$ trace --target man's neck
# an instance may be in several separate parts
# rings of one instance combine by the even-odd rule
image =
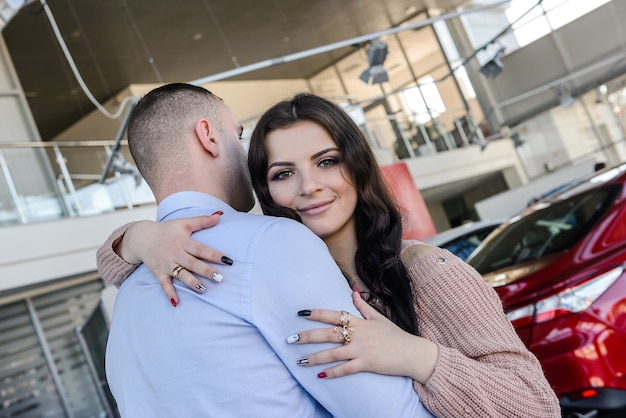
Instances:
[[[189,179],[182,182],[178,182],[170,181],[162,185],[158,193],[153,190],[157,203],[159,203],[169,196],[181,192],[197,192],[207,194],[215,197],[231,205],[231,203],[223,191],[217,189],[211,185],[199,183],[193,179]]]

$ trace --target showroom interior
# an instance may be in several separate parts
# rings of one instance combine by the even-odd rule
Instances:
[[[101,352],[116,290],[105,286],[96,269],[95,252],[113,230],[126,222],[155,218],[154,198],[133,164],[123,133],[133,101],[159,84],[180,81],[202,85],[224,99],[250,135],[258,116],[270,105],[297,92],[308,91],[328,97],[342,105],[364,132],[383,167],[402,167],[427,211],[410,221],[418,225],[413,238],[422,239],[420,221],[433,226],[428,231],[441,232],[470,221],[507,218],[524,209],[531,200],[560,185],[593,172],[597,163],[613,166],[626,160],[626,2],[617,0],[321,0],[313,2],[233,0],[182,0],[177,2],[69,0],[0,0],[0,363],[0,416],[38,416],[63,417],[116,416],[102,375]]]

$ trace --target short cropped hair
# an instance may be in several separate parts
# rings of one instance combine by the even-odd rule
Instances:
[[[196,121],[204,117],[221,132],[221,116],[225,105],[220,98],[206,89],[194,85],[183,83],[171,83],[157,88],[146,94],[136,105],[130,116],[127,133],[130,152],[141,174],[153,190],[161,184],[169,169],[175,164],[185,164],[187,146],[186,139],[195,128]]]

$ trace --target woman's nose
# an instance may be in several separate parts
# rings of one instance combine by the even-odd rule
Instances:
[[[309,195],[314,193],[318,191],[322,188],[321,184],[317,178],[311,173],[302,173],[301,182],[301,195]]]

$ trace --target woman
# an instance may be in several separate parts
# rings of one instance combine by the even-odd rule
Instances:
[[[328,369],[317,376],[331,378],[361,371],[410,376],[423,404],[438,417],[478,416],[509,417],[515,416],[560,417],[558,401],[546,380],[537,359],[526,349],[505,317],[495,291],[487,286],[476,271],[446,251],[414,242],[402,242],[402,217],[384,181],[368,143],[350,117],[332,102],[315,95],[300,94],[269,109],[260,119],[252,135],[248,159],[254,189],[265,214],[292,218],[301,222],[324,240],[351,287],[355,289],[354,303],[365,319],[352,318],[350,324],[354,331],[349,344],[301,358],[298,364],[305,366],[347,360],[339,365]],[[195,244],[188,237],[193,230],[210,224],[216,220],[203,218],[169,224],[139,223],[130,228],[116,251],[129,261],[136,262],[142,259],[163,283],[172,275],[170,266],[179,264],[208,278],[215,270],[195,257],[218,261],[223,255]],[[122,228],[99,251],[99,268],[105,279],[118,283],[133,270],[112,251],[126,229]],[[299,333],[288,338],[289,343],[341,342],[332,327]],[[334,325],[342,313],[327,310],[305,309],[297,314]],[[197,279],[184,269],[180,278],[193,287]],[[158,248],[160,243],[167,243],[168,249]]]

